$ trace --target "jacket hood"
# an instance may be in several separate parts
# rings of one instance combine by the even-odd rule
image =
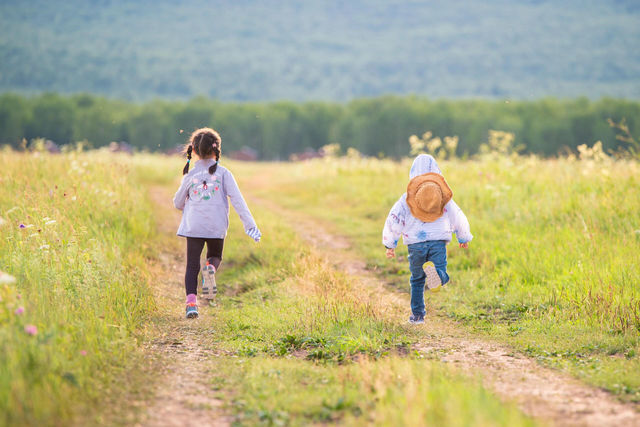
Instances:
[[[431,155],[425,154],[421,154],[416,157],[413,163],[410,172],[410,180],[417,176],[425,174],[431,172],[442,174],[440,169],[435,159]]]

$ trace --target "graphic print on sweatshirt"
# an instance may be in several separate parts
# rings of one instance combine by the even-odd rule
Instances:
[[[207,201],[213,198],[215,192],[220,190],[221,184],[220,176],[214,175],[212,176],[207,174],[207,175],[200,179],[195,177],[191,179],[191,184],[189,190],[189,199],[193,201]]]

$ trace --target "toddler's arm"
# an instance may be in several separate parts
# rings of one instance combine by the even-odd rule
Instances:
[[[474,238],[470,231],[470,225],[464,213],[453,200],[452,200],[447,203],[446,207],[449,218],[461,247],[466,248],[468,247],[468,243]]]
[[[173,203],[176,208],[180,210],[184,209],[188,193],[189,187],[188,182],[189,184],[188,175],[185,175],[182,180],[181,185],[174,196]]]
[[[396,202],[390,211],[385,223],[382,235],[382,243],[387,249],[387,257],[394,257],[394,250],[397,245],[405,226],[405,221],[406,213],[403,204],[403,197],[397,202]]]

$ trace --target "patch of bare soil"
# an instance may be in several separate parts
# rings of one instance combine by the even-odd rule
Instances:
[[[199,299],[200,319],[185,319],[184,314],[184,262],[180,247],[182,243],[175,236],[175,231],[180,219],[178,211],[172,211],[166,207],[170,202],[170,195],[161,187],[155,187],[151,193],[152,199],[158,207],[157,216],[159,223],[158,232],[167,236],[167,246],[160,255],[160,264],[154,267],[155,286],[154,291],[158,307],[158,313],[150,327],[149,334],[152,338],[147,345],[147,356],[154,361],[157,373],[161,378],[157,382],[153,396],[149,396],[149,404],[140,424],[146,426],[182,426],[191,425],[214,426],[229,426],[233,419],[224,412],[221,400],[217,398],[210,382],[208,374],[219,368],[212,357],[216,355],[214,344],[211,339],[212,331],[211,314],[205,300]]]
[[[621,403],[607,392],[584,384],[569,376],[554,370],[540,366],[536,361],[504,345],[475,338],[450,320],[433,312],[428,315],[424,326],[429,332],[429,337],[414,344],[414,348],[427,356],[455,366],[471,375],[480,375],[485,385],[506,401],[515,401],[523,412],[530,416],[547,421],[554,425],[605,426],[640,426],[640,413],[637,405]],[[332,231],[330,226],[296,212],[285,209],[270,200],[252,197],[250,202],[262,205],[286,218],[299,235],[337,268],[366,284],[394,307],[402,307],[395,316],[407,316],[408,296],[386,285],[383,279],[366,268],[366,263],[360,259],[348,239]]]

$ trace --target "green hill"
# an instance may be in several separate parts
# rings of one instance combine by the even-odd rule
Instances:
[[[576,1],[555,2],[538,0],[430,1],[299,1],[200,0],[168,1],[77,0],[59,1],[0,1],[0,92],[12,91],[26,94],[52,90],[64,93],[89,92],[138,101],[157,97],[182,99],[201,94],[224,100],[342,100],[388,93],[402,94],[413,93],[435,97],[511,97],[529,99],[547,95],[570,97],[581,95],[640,98],[640,4],[636,0]]]

